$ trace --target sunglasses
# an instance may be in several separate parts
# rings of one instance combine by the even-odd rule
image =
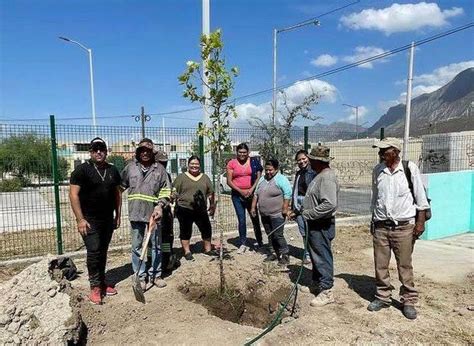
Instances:
[[[96,145],[92,145],[90,151],[95,152],[102,151],[100,152],[105,152],[107,151],[107,147],[105,145],[101,144],[94,144]]]

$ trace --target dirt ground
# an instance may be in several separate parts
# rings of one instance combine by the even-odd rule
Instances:
[[[251,251],[239,256],[235,252],[235,237],[227,240],[231,258],[225,261],[225,275],[227,287],[228,304],[211,304],[219,282],[218,262],[200,253],[197,245],[194,263],[182,260],[182,265],[166,279],[168,286],[162,289],[154,287],[145,293],[147,304],[143,305],[135,301],[131,288],[129,256],[128,252],[116,252],[110,256],[108,275],[119,291],[117,296],[107,297],[101,306],[93,306],[84,297],[88,286],[86,273],[72,283],[74,291],[73,300],[79,310],[88,329],[87,344],[200,344],[241,345],[258,335],[264,329],[255,327],[265,325],[274,315],[280,303],[289,292],[297,276],[302,252],[302,240],[295,228],[285,231],[292,255],[289,272],[281,272],[274,266],[263,263],[264,255]],[[399,284],[395,267],[391,266],[391,275],[393,279],[395,306],[376,313],[367,312],[366,307],[374,293],[373,262],[363,251],[372,246],[367,227],[338,228],[333,248],[335,260],[335,303],[319,308],[310,307],[311,294],[298,293],[297,319],[288,318],[258,342],[262,345],[286,344],[387,343],[474,344],[473,275],[468,275],[463,283],[439,284],[419,275],[414,278],[420,293],[420,300],[418,305],[419,317],[414,321],[406,320],[397,306]],[[311,266],[306,266],[300,282],[309,284],[311,276]],[[0,280],[13,272],[0,268]],[[85,270],[83,258],[75,261],[80,269]],[[241,324],[222,319],[214,315],[230,319]],[[259,305],[258,301],[264,301],[268,306]]]

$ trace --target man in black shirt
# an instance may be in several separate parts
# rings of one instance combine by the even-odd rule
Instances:
[[[120,175],[116,167],[106,162],[107,152],[107,145],[101,138],[97,137],[90,142],[90,160],[80,165],[72,172],[70,180],[70,191],[69,195],[71,206],[77,220],[77,228],[83,239],[87,250],[87,265],[91,290],[89,297],[90,301],[95,304],[101,304],[103,295],[115,295],[117,292],[114,287],[105,284],[105,271],[108,247],[114,230],[120,226],[121,206]]]

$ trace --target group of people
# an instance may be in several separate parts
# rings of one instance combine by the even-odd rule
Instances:
[[[211,244],[212,232],[210,217],[214,215],[216,206],[213,186],[208,176],[200,170],[200,159],[196,156],[189,157],[187,171],[177,176],[174,182],[166,171],[167,155],[161,151],[155,151],[152,140],[145,138],[138,144],[134,158],[120,174],[115,166],[106,162],[107,148],[105,141],[97,137],[90,142],[90,160],[78,166],[70,177],[70,197],[72,208],[77,220],[77,227],[84,240],[87,251],[87,265],[91,290],[89,300],[96,304],[101,304],[103,296],[116,294],[117,290],[104,280],[108,246],[114,229],[119,227],[121,214],[121,193],[128,189],[128,210],[132,236],[132,270],[138,274],[144,288],[148,285],[167,287],[162,273],[173,265],[173,217],[178,219],[180,230],[179,235],[185,260],[194,261],[190,246],[193,223],[198,227],[202,237],[205,255],[217,256]],[[284,228],[288,220],[295,220],[304,242],[303,265],[312,265],[312,285],[299,287],[301,291],[313,293],[315,297],[310,306],[323,306],[333,302],[334,266],[331,244],[336,235],[335,220],[338,203],[339,186],[335,172],[330,166],[330,149],[322,145],[314,146],[309,154],[306,150],[299,150],[294,157],[298,168],[292,186],[286,176],[279,172],[279,161],[274,158],[267,159],[262,167],[260,159],[251,157],[247,144],[243,143],[236,147],[236,157],[227,163],[227,182],[232,190],[231,197],[238,221],[239,240],[237,254],[243,254],[251,248],[267,255],[264,261],[277,261],[279,266],[285,267],[290,263],[289,250]],[[417,293],[413,281],[412,253],[414,242],[424,230],[425,212],[430,208],[418,168],[413,162],[402,162],[399,155],[400,145],[396,139],[387,138],[373,145],[379,148],[380,163],[373,170],[372,218],[371,229],[373,239],[376,285],[376,297],[368,306],[368,311],[378,311],[391,305],[391,289],[388,268],[391,252],[395,254],[402,286],[400,292],[404,315],[410,319],[416,318]],[[158,224],[151,237],[151,257],[148,270],[144,264],[138,268],[144,237],[152,220]],[[256,240],[255,244],[247,244],[246,211],[250,214]],[[264,246],[261,224],[267,234],[270,251]]]

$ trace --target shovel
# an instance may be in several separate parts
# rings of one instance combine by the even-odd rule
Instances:
[[[145,300],[144,291],[139,278],[139,274],[144,258],[146,257],[148,245],[151,235],[156,224],[154,220],[150,220],[149,224],[147,225],[145,238],[142,245],[142,250],[138,266],[137,272],[133,275],[132,282],[132,287],[136,300],[144,304],[145,304]]]

